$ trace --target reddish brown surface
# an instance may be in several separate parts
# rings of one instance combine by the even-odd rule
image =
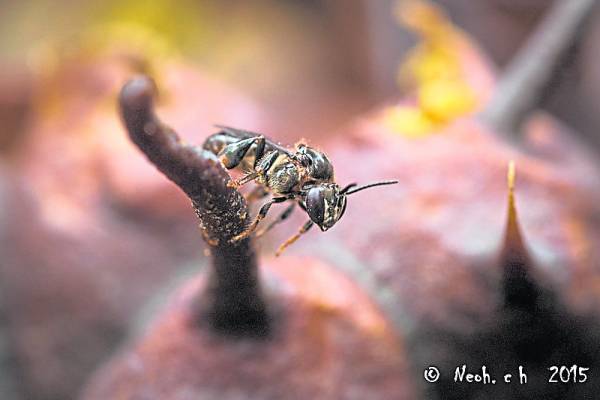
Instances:
[[[28,143],[22,149],[23,159],[20,168],[25,170],[27,178],[36,182],[35,189],[39,191],[52,191],[65,204],[88,205],[94,201],[100,201],[98,191],[105,190],[113,201],[122,207],[135,208],[136,212],[169,215],[180,213],[188,215],[189,203],[177,188],[153,170],[130,142],[125,134],[116,109],[117,94],[124,82],[139,71],[129,63],[115,55],[97,58],[68,60],[60,69],[49,76],[42,76],[37,86],[37,103]],[[214,124],[226,121],[229,125],[252,127],[259,130],[264,117],[256,104],[242,94],[183,63],[169,62],[156,65],[160,98],[161,116],[172,122],[173,127],[188,141],[201,144],[204,137],[215,131]]]
[[[2,294],[10,343],[25,398],[69,398],[95,366],[109,354],[122,338],[133,317],[148,296],[148,291],[157,290],[174,269],[178,269],[189,254],[175,248],[166,251],[161,244],[161,236],[169,234],[168,227],[150,223],[143,224],[121,219],[104,209],[104,217],[95,224],[80,226],[72,230],[61,230],[46,223],[35,206],[25,195],[15,196],[6,203],[12,212],[5,219],[11,228],[2,237]],[[171,230],[172,237],[182,237],[182,230]],[[189,247],[195,244],[188,241]]]
[[[498,139],[499,135],[468,119],[424,139],[410,140],[388,130],[375,115],[350,127],[346,137],[325,147],[335,165],[339,184],[396,178],[403,182],[397,187],[378,188],[352,196],[343,220],[328,233],[313,231],[290,249],[289,253],[314,254],[346,272],[368,292],[368,296],[323,265],[284,258],[268,267],[267,280],[273,292],[270,302],[281,314],[280,325],[271,341],[218,338],[190,322],[197,315],[190,306],[190,293],[181,297],[131,350],[103,371],[86,394],[92,398],[198,398],[201,392],[216,398],[270,397],[343,398],[345,385],[387,398],[406,395],[405,356],[385,322],[358,323],[358,315],[382,317],[370,302],[378,301],[399,335],[409,334],[417,377],[423,365],[456,362],[519,361],[518,352],[506,347],[505,312],[497,312],[502,292],[501,266],[496,259],[503,235],[506,207],[506,165],[513,158],[517,165],[517,195],[523,231],[535,262],[533,273],[539,285],[554,285],[561,305],[551,309],[550,325],[532,324],[536,334],[564,332],[586,344],[596,343],[595,337],[573,335],[555,320],[560,318],[578,329],[584,325],[575,316],[593,313],[598,305],[598,264],[600,181],[597,164],[571,139],[567,129],[546,118],[535,120],[522,146],[509,145]],[[48,133],[78,127],[73,132],[95,132],[91,139],[69,149],[70,140],[47,140],[35,145],[34,155],[63,153],[67,160],[29,169],[22,175],[32,200],[28,203],[16,196],[12,227],[34,214],[42,224],[25,223],[10,234],[17,238],[8,242],[12,256],[6,276],[16,281],[12,289],[13,331],[26,377],[38,398],[67,396],[109,347],[101,333],[95,347],[96,332],[115,330],[120,338],[125,320],[144,296],[158,286],[177,259],[152,236],[180,246],[185,256],[196,249],[196,238],[189,235],[175,236],[166,226],[178,224],[162,216],[182,216],[190,225],[188,203],[163,177],[153,173],[141,156],[127,150],[129,145],[102,150],[106,143],[101,134],[120,131],[117,120],[105,119],[114,108],[111,98],[93,130],[77,118],[54,125]],[[170,114],[167,107],[159,113],[185,135],[187,124],[178,125],[177,109],[189,111],[198,90],[180,95],[167,93],[166,102],[187,99]],[[79,263],[74,250],[89,258],[90,271]],[[96,277],[106,274],[114,286],[99,285]],[[74,351],[81,348],[98,348],[90,355]],[[35,280],[22,275],[23,270],[34,271]],[[105,155],[103,160],[85,158],[97,153]],[[201,124],[184,119],[196,131]],[[128,161],[139,160],[139,172]],[[111,234],[122,229],[126,239]],[[494,349],[486,360],[489,342]],[[558,342],[572,344],[557,334]],[[116,320],[110,316],[112,312],[122,313]],[[553,341],[545,350],[557,349]],[[239,390],[222,392],[232,385]],[[285,235],[271,234],[277,241]],[[168,203],[177,196],[181,203]]]
[[[349,200],[347,212],[337,226],[326,233],[312,232],[289,253],[312,251],[343,270],[351,271],[358,280],[372,287],[371,293],[394,321],[398,330],[407,333],[416,373],[433,364],[448,368],[465,363],[503,366],[524,360],[507,339],[524,330],[510,312],[498,311],[502,294],[501,276],[504,266],[498,260],[506,219],[506,173],[509,160],[515,160],[517,172],[516,195],[523,234],[535,264],[531,272],[537,285],[556,294],[550,313],[524,320],[532,337],[552,337],[556,342],[531,347],[528,356],[540,358],[537,378],[541,379],[546,371],[540,364],[551,364],[568,353],[594,366],[600,362],[593,355],[600,341],[596,337],[597,327],[581,316],[597,321],[600,298],[598,287],[600,276],[598,246],[600,239],[600,174],[594,158],[572,140],[567,129],[543,115],[532,121],[521,150],[500,140],[498,136],[472,120],[459,121],[443,131],[422,139],[410,140],[388,130],[375,116],[349,127],[348,145],[339,144],[328,153],[337,167],[336,178],[343,184],[353,181],[362,183],[382,179],[398,179],[402,184],[353,195]],[[450,384],[441,392],[448,398],[478,398],[471,392],[460,392]],[[555,390],[552,398],[578,398]],[[532,384],[527,395],[541,395],[536,390]],[[505,396],[510,389],[505,387],[494,395]]]
[[[204,279],[196,279],[184,288],[163,314],[131,349],[107,365],[96,377],[83,395],[85,399],[235,399],[412,399],[412,390],[402,343],[396,339],[388,322],[362,291],[346,277],[311,258],[288,258],[269,261],[264,269],[266,291],[273,318],[273,330],[271,338],[255,339],[222,336],[212,333],[209,326],[199,318],[194,305],[204,284]]]
[[[195,265],[202,265],[202,243],[190,203],[177,188],[151,167],[127,139],[119,120],[115,105],[118,90],[132,72],[130,65],[116,57],[94,59],[82,58],[68,61],[50,76],[40,76],[35,88],[35,108],[26,140],[13,150],[13,164],[7,166],[2,199],[4,211],[0,244],[0,288],[11,350],[22,391],[27,399],[71,399],[92,370],[114,350],[143,304],[192,259]],[[170,85],[164,93],[163,111],[177,127],[201,141],[201,135],[209,134],[212,123],[225,120],[244,126],[253,125],[259,112],[252,101],[184,65],[173,63],[157,67],[163,80]]]
[[[337,166],[337,179],[342,182],[397,178],[401,185],[361,193],[350,198],[347,213],[335,228],[326,234],[329,248],[335,245],[352,249],[354,254],[376,274],[405,298],[412,314],[432,320],[458,324],[462,321],[448,309],[462,303],[469,309],[483,307],[472,298],[486,299],[486,294],[477,292],[469,264],[477,258],[494,255],[500,245],[506,209],[506,171],[509,160],[515,160],[517,171],[516,193],[524,232],[534,255],[556,283],[562,285],[573,301],[589,310],[597,304],[595,289],[590,285],[597,277],[594,267],[599,229],[600,174],[594,160],[568,136],[568,131],[545,117],[533,122],[522,151],[503,142],[495,135],[473,121],[463,120],[446,130],[423,139],[409,140],[389,131],[375,119],[359,122],[354,127],[347,146],[339,145],[329,153]],[[415,298],[427,299],[421,302],[413,302]],[[587,280],[587,289],[579,283]],[[314,240],[320,233],[310,233]]]

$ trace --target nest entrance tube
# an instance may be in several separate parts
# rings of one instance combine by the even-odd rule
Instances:
[[[219,333],[246,336],[263,336],[269,333],[269,317],[260,284],[256,254],[249,238],[230,244],[230,239],[244,231],[248,210],[246,202],[240,193],[227,185],[231,179],[215,155],[197,146],[190,145],[182,142],[175,131],[161,122],[155,114],[154,107],[155,83],[147,76],[138,76],[126,83],[122,89],[119,98],[119,106],[122,119],[131,140],[163,174],[181,188],[191,200],[200,222],[202,233],[211,251],[211,263],[207,288],[197,299],[199,318],[208,318],[212,327]]]

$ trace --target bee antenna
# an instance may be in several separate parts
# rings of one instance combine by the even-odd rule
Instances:
[[[357,183],[352,183],[350,184],[349,184],[340,191],[340,194],[344,194],[350,189],[353,187],[357,186]]]
[[[347,190],[354,186],[356,186],[356,184],[349,185],[345,188],[342,191],[347,195],[349,195],[360,191],[366,189],[378,186],[397,184],[398,182],[397,180],[394,180],[390,181],[385,181],[373,183],[358,187],[354,189],[350,190]]]

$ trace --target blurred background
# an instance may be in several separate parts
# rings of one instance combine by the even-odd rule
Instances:
[[[301,138],[329,150],[344,142],[347,125],[383,111],[385,123],[409,139],[432,134],[459,118],[477,113],[492,93],[496,74],[503,70],[554,2],[546,0],[445,0],[422,2],[387,0],[298,0],[64,1],[0,1],[0,399],[73,399],[94,370],[116,351],[130,333],[141,326],[163,295],[207,262],[188,200],[150,165],[127,140],[115,107],[119,88],[133,74],[146,73],[155,77],[159,90],[159,114],[189,142],[201,143],[217,123],[261,132],[290,145]],[[600,53],[600,20],[597,9],[583,37],[568,55],[539,105],[571,128],[572,137],[594,157],[600,152],[600,71],[596,62]],[[279,233],[266,241],[280,242]]]
[[[321,126],[327,130],[339,125],[349,117],[401,94],[404,90],[398,83],[398,68],[407,51],[418,39],[418,30],[400,22],[392,0],[375,1],[295,0],[242,2],[232,1],[127,2],[3,2],[1,30],[3,104],[31,101],[36,78],[53,74],[69,60],[102,57],[101,53],[137,58],[138,62],[150,64],[176,59],[188,63],[204,73],[243,92],[268,111],[273,124],[284,127],[293,137]],[[552,2],[544,0],[511,1],[492,0],[473,3],[466,0],[439,0],[453,23],[472,36],[496,68],[504,68]],[[575,127],[593,143],[599,143],[592,128],[597,121],[593,98],[598,89],[598,74],[591,65],[595,58],[598,24],[592,24],[590,31],[564,68],[544,106]],[[9,144],[15,134],[3,133],[3,148]]]

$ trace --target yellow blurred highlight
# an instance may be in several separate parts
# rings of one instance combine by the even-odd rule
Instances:
[[[527,254],[519,225],[518,216],[515,198],[515,181],[516,169],[514,160],[509,160],[507,175],[508,199],[508,205],[507,220],[505,232],[504,249],[505,252],[513,252],[519,254]]]
[[[509,191],[510,201],[511,204],[514,203],[514,198],[513,200],[514,195],[515,179],[516,172],[515,171],[515,164],[514,160],[510,160],[508,165],[507,180],[507,186]]]
[[[460,51],[462,43],[467,40],[462,32],[452,24],[442,10],[425,0],[404,0],[397,3],[395,13],[400,23],[419,37],[419,44],[410,51],[399,70],[398,81],[401,87],[409,87],[416,99],[416,104],[412,106],[406,105],[393,107],[384,114],[384,123],[395,131],[408,137],[426,136],[442,128],[453,120],[474,110],[476,106],[475,94],[465,80]]]
[[[411,138],[418,138],[434,131],[437,125],[418,107],[402,106],[389,107],[384,113],[383,118],[384,124],[394,131],[402,134],[403,136]]]
[[[510,227],[514,225],[513,230],[518,229],[517,224],[517,213],[516,208],[514,190],[515,192],[515,164],[514,160],[510,160],[508,166],[507,176],[508,198],[508,217],[509,221],[508,226]]]
[[[175,2],[167,0],[155,0],[151,2],[144,2],[137,0],[106,1],[99,7],[92,20],[89,32],[106,45],[121,43],[131,46],[142,45],[141,50],[147,50],[149,56],[171,55],[178,50],[196,47],[209,39],[214,18],[212,10],[208,6],[189,0],[182,0]]]

